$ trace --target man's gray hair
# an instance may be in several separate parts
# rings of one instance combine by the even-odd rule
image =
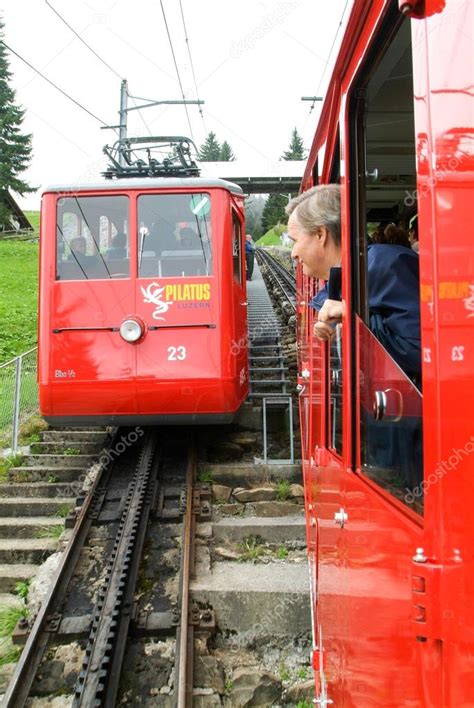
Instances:
[[[300,227],[309,234],[315,233],[319,227],[324,226],[329,230],[337,246],[341,245],[341,189],[339,184],[317,185],[304,192],[291,200],[286,207],[286,211],[289,216],[294,212]]]

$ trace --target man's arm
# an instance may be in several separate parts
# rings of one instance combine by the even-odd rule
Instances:
[[[344,314],[344,304],[340,301],[327,299],[324,303],[318,314],[318,321],[314,326],[314,333],[320,340],[325,341],[330,340],[333,336],[335,332],[335,325],[342,321],[342,318]]]

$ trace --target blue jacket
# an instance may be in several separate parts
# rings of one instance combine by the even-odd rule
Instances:
[[[419,376],[421,371],[420,313],[419,300],[419,262],[418,255],[407,247],[389,244],[370,244],[367,251],[368,273],[368,291],[370,328],[392,357],[409,376]],[[310,306],[319,311],[328,296],[326,286],[311,300]]]

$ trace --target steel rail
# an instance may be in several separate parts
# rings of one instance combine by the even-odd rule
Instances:
[[[286,300],[290,305],[293,311],[296,311],[296,281],[294,276],[290,273],[273,257],[262,249],[258,248],[256,252],[258,263],[267,266],[269,276],[271,280],[278,288]]]
[[[74,572],[77,561],[90,529],[93,519],[93,506],[101,489],[107,483],[114,465],[103,463],[100,468],[91,488],[82,505],[70,539],[64,551],[50,587],[37,615],[2,701],[2,708],[23,708],[26,702],[43,655],[52,632],[47,627],[49,619],[61,604],[64,599],[69,582]],[[111,448],[118,437],[118,432],[116,430],[111,442]]]
[[[74,708],[97,706],[111,708],[115,706],[133,606],[133,599],[154,490],[158,463],[155,457],[156,441],[150,433],[145,440],[135,472],[128,489],[125,505],[120,522],[105,580],[100,591],[93,618],[93,622],[83,666],[76,683],[74,700],[72,704]]]
[[[193,572],[194,560],[193,548],[195,527],[194,500],[193,487],[196,475],[196,449],[194,443],[192,443],[189,453],[186,475],[186,508],[183,520],[183,529],[182,536],[183,540],[181,560],[179,593],[180,613],[180,623],[177,633],[177,643],[175,663],[176,686],[175,699],[175,708],[191,708],[193,691],[193,655],[194,633],[190,620],[189,595],[189,581]]]

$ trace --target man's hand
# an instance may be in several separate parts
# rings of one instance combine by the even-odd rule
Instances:
[[[344,305],[341,301],[327,299],[324,303],[318,315],[318,321],[314,326],[314,335],[323,341],[331,340],[335,333],[335,325],[341,322],[344,312]]]

